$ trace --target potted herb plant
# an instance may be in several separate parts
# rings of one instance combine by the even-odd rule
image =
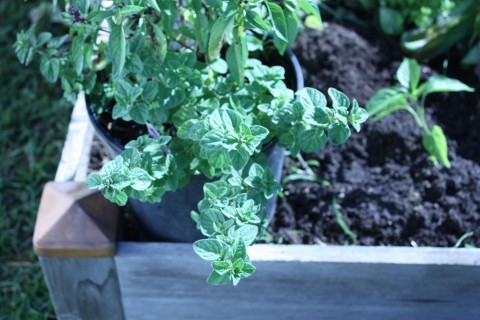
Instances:
[[[124,206],[129,198],[145,203],[159,203],[165,195],[183,188],[193,179],[204,180],[203,195],[191,217],[205,239],[194,241],[194,251],[202,258],[213,261],[208,283],[215,284],[237,283],[256,271],[245,251],[268,221],[267,202],[281,189],[264,155],[272,144],[289,149],[292,154],[318,151],[329,141],[333,144],[343,143],[351,134],[350,125],[357,131],[367,118],[366,111],[340,91],[330,88],[328,92],[331,102],[317,89],[305,88],[295,92],[284,83],[284,67],[266,65],[275,50],[283,55],[298,33],[304,16],[318,25],[321,21],[316,2],[308,0],[284,1],[251,0],[247,1],[189,0],[168,1],[146,0],[122,0],[106,1],[66,0],[63,16],[70,29],[69,34],[55,37],[49,32],[38,32],[35,27],[19,34],[15,49],[21,62],[27,64],[36,56],[40,57],[40,70],[49,82],[60,80],[66,97],[73,101],[78,92],[84,91],[99,118],[105,116],[112,117],[105,128],[122,134],[125,147],[115,159],[104,166],[101,173],[95,173],[87,180],[87,187],[101,190],[106,199]],[[169,214],[167,220],[180,219],[189,213],[183,210]]]

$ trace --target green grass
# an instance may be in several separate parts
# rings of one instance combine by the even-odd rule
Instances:
[[[35,63],[26,68],[18,63],[12,48],[16,32],[29,27],[30,23],[28,16],[30,10],[38,5],[42,1],[0,1],[0,153],[1,157],[0,164],[0,319],[52,319],[54,315],[38,262],[32,250],[32,236],[36,213],[43,185],[54,177],[66,132],[71,106],[61,99],[60,87],[47,84],[41,76]]]

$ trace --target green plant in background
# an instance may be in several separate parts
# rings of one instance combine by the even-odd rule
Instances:
[[[462,65],[476,65],[480,63],[480,1],[476,0],[427,0],[423,1],[409,0],[344,0],[344,5],[348,5],[358,10],[360,8],[375,12],[380,29],[387,35],[396,36],[401,36],[400,43],[402,49],[406,55],[421,61],[427,61],[439,56],[447,54],[454,48],[462,58]]]
[[[404,52],[411,57],[421,60],[428,60],[447,53],[450,50],[455,47],[463,58],[461,62],[465,65],[476,65],[480,63],[480,0],[463,0],[461,1],[455,1],[455,9],[450,12],[436,23],[426,28],[410,30],[403,33],[401,39],[401,45]]]
[[[378,18],[378,22],[383,32],[388,35],[400,35],[403,31],[411,26],[424,29],[430,27],[443,18],[447,16],[452,12],[456,5],[456,1],[452,0],[424,0],[420,1],[416,0],[358,0],[366,10],[375,10]]]
[[[473,92],[474,89],[457,80],[439,75],[432,76],[425,82],[420,84],[421,71],[420,67],[416,61],[411,59],[405,58],[399,67],[396,73],[397,85],[387,88],[380,89],[368,102],[366,108],[369,114],[377,121],[397,110],[404,110],[409,112],[414,118],[417,123],[423,130],[424,134],[422,142],[425,149],[429,154],[431,159],[434,163],[438,162],[449,169],[451,165],[448,158],[448,148],[446,138],[441,127],[434,125],[430,126],[426,121],[425,116],[425,101],[427,96],[432,93],[439,92]]]
[[[106,198],[123,206],[129,197],[152,203],[160,201],[165,192],[184,187],[193,175],[203,175],[214,180],[204,185],[204,199],[199,202],[198,211],[190,214],[200,230],[207,238],[193,243],[194,250],[203,259],[213,261],[208,283],[215,284],[237,283],[255,272],[246,251],[266,222],[266,202],[282,188],[267,165],[262,150],[267,143],[275,142],[289,149],[292,155],[321,150],[329,140],[333,145],[343,143],[351,134],[350,126],[358,131],[369,114],[340,91],[331,88],[327,91],[332,103],[318,90],[307,88],[295,93],[285,86],[283,68],[278,66],[268,67],[256,58],[269,55],[274,46],[282,55],[296,37],[303,17],[318,27],[322,23],[316,1],[306,0],[269,1],[265,0],[229,1],[205,0],[162,1],[150,0],[114,0],[111,6],[105,6],[99,1],[73,0],[66,2],[65,22],[71,30],[68,34],[55,37],[47,32],[37,33],[35,27],[18,35],[15,47],[19,60],[27,65],[37,55],[41,61],[40,70],[48,81],[54,82],[60,79],[67,99],[74,102],[77,92],[84,90],[100,111],[106,106],[113,105],[112,117],[145,125],[150,133],[128,143],[122,153],[103,167],[102,173],[94,173],[87,181],[87,187],[101,190]]]

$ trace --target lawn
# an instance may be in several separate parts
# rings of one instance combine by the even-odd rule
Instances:
[[[32,235],[41,192],[44,184],[54,178],[56,167],[59,160],[71,108],[70,104],[61,99],[61,91],[59,86],[47,84],[39,73],[38,65],[34,63],[25,68],[18,62],[12,47],[17,31],[30,27],[29,12],[43,1],[0,1],[0,109],[2,113],[0,120],[0,153],[2,157],[0,164],[0,319],[50,319],[55,317],[49,299],[47,289],[43,280],[40,267],[32,249]]]

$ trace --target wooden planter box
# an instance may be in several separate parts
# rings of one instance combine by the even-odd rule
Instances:
[[[55,183],[47,184],[41,203],[34,238],[34,247],[39,257],[58,319],[398,319],[480,319],[480,249],[331,246],[299,245],[256,245],[248,249],[257,270],[252,277],[243,281],[236,287],[228,286],[218,287],[206,285],[206,278],[210,270],[209,264],[196,256],[190,244],[115,242],[119,210],[98,193],[85,190],[84,185],[93,133],[85,110],[84,99],[80,97],[74,110]]]

